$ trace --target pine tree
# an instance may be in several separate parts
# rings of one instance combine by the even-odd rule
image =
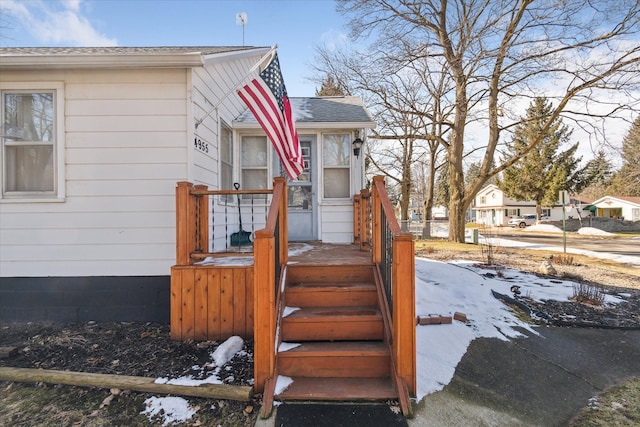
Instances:
[[[507,144],[506,158],[525,151],[532,141],[542,136],[542,141],[525,154],[517,163],[504,170],[502,179],[497,182],[506,195],[517,200],[530,200],[536,202],[536,212],[540,218],[543,206],[552,206],[558,199],[558,195],[561,190],[574,191],[580,188],[586,180],[584,170],[578,168],[581,158],[576,158],[575,153],[578,147],[577,143],[564,151],[559,151],[560,147],[568,142],[572,132],[567,126],[563,125],[560,118],[556,119],[548,129],[541,135],[543,125],[549,117],[554,107],[543,96],[534,99],[527,110],[526,119],[515,129],[512,141]]]
[[[640,115],[634,122],[622,142],[622,167],[615,175],[612,181],[610,192],[615,193],[611,195],[626,196],[631,196],[635,197],[640,196]]]
[[[442,166],[436,180],[435,186],[434,203],[437,206],[448,206],[449,201],[450,197],[449,176],[450,175],[448,162]]]
[[[600,150],[593,159],[588,162],[585,168],[586,179],[589,183],[587,187],[580,191],[582,195],[596,199],[600,198],[606,194],[611,183],[613,175],[613,168],[612,164],[603,150]]]
[[[344,96],[345,94],[343,90],[335,81],[332,75],[328,75],[326,79],[322,84],[321,88],[316,91],[316,96]]]

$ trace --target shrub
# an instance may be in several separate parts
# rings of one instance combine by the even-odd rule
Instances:
[[[573,285],[573,295],[572,299],[577,302],[589,304],[594,305],[601,305],[604,303],[605,295],[602,289],[596,286],[589,284],[582,283],[578,283]]]

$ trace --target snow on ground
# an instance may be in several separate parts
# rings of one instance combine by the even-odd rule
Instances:
[[[221,369],[237,354],[241,354],[243,350],[244,342],[242,338],[237,336],[233,336],[217,347],[215,351],[211,353],[212,363],[209,365],[217,368],[206,378],[201,380],[197,380],[192,376],[186,376],[173,379],[163,378],[157,378],[154,382],[157,384],[168,384],[186,386],[199,386],[203,384],[223,384],[218,375]],[[164,421],[163,425],[184,422],[190,419],[196,413],[190,406],[187,400],[177,397],[152,397],[145,401],[146,409],[141,413],[146,415],[150,419],[154,416],[159,414],[164,417]],[[205,368],[193,365],[192,369],[203,371]]]
[[[146,409],[140,413],[146,415],[151,420],[154,416],[161,415],[164,419],[163,426],[179,423],[186,422],[195,414],[195,410],[191,407],[186,399],[179,397],[152,397],[145,400]]]
[[[592,227],[582,227],[576,232],[579,234],[583,235],[604,236],[612,236],[616,234],[612,233]]]
[[[515,337],[524,336],[518,329],[526,330],[536,334],[535,327],[519,320],[509,308],[492,295],[492,291],[511,296],[510,286],[518,285],[523,295],[539,300],[547,299],[566,300],[573,295],[573,282],[569,281],[543,279],[531,274],[509,269],[501,270],[501,279],[494,270],[477,267],[472,263],[467,261],[447,263],[416,257],[416,315],[436,314],[451,315],[457,311],[467,315],[468,325],[455,321],[449,325],[419,325],[416,330],[417,352],[417,396],[419,400],[428,394],[441,390],[452,379],[456,366],[466,352],[469,345],[476,338],[493,338],[508,340]],[[606,301],[612,305],[623,300],[609,295]]]

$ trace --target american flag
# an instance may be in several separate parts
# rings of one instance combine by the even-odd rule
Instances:
[[[275,54],[265,69],[256,78],[239,90],[238,94],[251,111],[271,141],[290,179],[295,180],[304,169],[304,163],[296,129],[292,115],[291,105],[285,87],[281,72],[277,54]]]

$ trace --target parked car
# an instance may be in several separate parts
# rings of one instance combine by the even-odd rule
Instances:
[[[521,217],[518,217],[512,218],[508,221],[508,225],[511,227],[516,227],[523,228],[527,226],[532,225],[536,223],[536,214],[528,214],[530,215],[525,215]]]

